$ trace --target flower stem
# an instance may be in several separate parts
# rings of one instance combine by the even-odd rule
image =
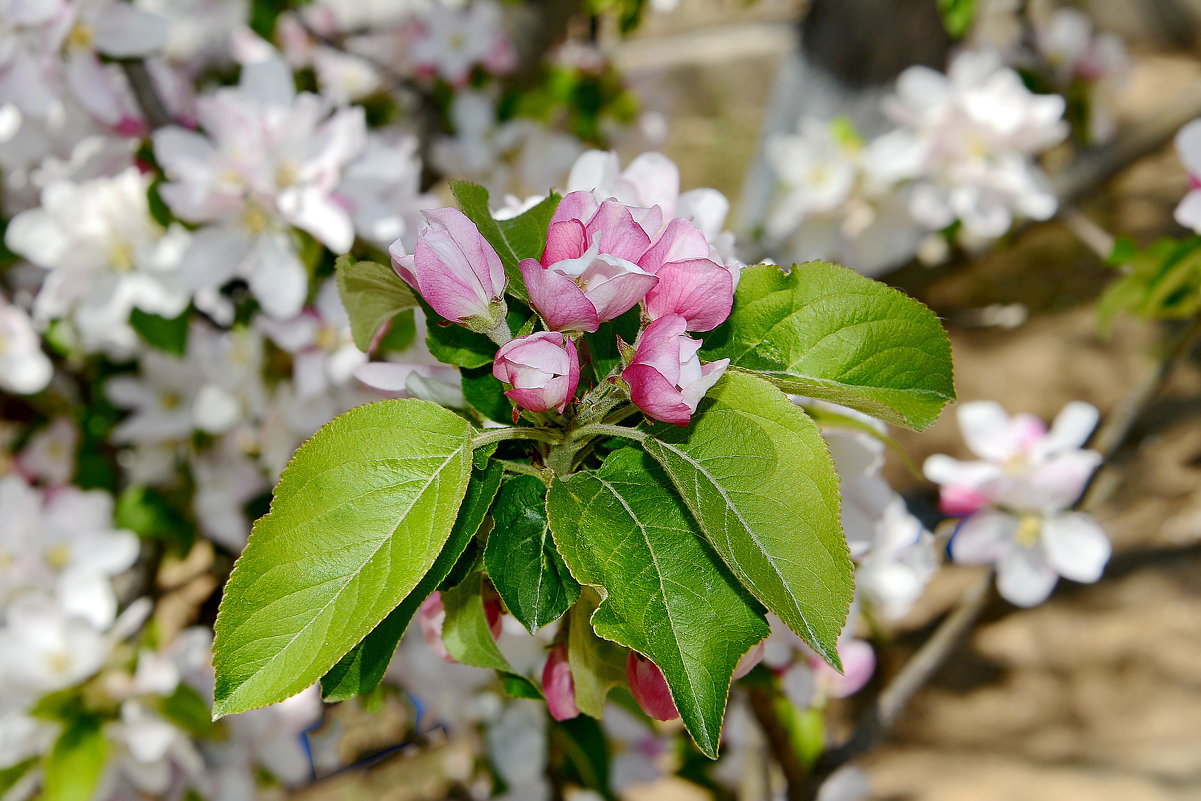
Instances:
[[[471,446],[473,450],[492,443],[512,439],[529,439],[552,443],[559,443],[563,440],[553,432],[531,427],[507,427],[499,429],[492,429],[471,440]]]

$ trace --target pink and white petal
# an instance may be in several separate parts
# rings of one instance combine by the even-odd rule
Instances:
[[[1091,476],[1101,462],[1101,454],[1090,450],[1077,450],[1060,454],[1021,481],[1016,481],[1003,493],[1005,502],[1018,508],[1051,511],[1058,511],[1070,507],[1079,497]]]
[[[404,393],[409,376],[414,372],[414,365],[386,362],[371,362],[362,365],[354,371],[354,375],[357,380],[369,387],[378,391],[388,393]]]
[[[616,154],[611,151],[589,150],[578,156],[570,171],[566,185],[571,192],[578,191],[592,192],[605,185],[617,175],[619,170],[619,164]]]
[[[266,314],[279,318],[289,318],[301,313],[307,292],[307,274],[287,235],[282,232],[273,232],[257,237],[243,269],[251,289]]]
[[[963,564],[990,564],[996,562],[1014,547],[1014,539],[1018,526],[1018,520],[1014,516],[995,510],[987,509],[976,513],[962,522],[952,537],[949,545],[951,557],[955,562]]]
[[[682,426],[688,425],[693,410],[684,402],[682,393],[654,368],[648,365],[635,363],[629,366],[622,372],[622,378],[629,386],[631,400],[644,412],[652,418]]]
[[[1193,190],[1186,195],[1174,211],[1174,219],[1181,225],[1196,232],[1201,232],[1201,190]]]
[[[1031,452],[1037,457],[1043,455],[1081,448],[1088,439],[1098,423],[1099,415],[1097,408],[1085,402],[1073,401],[1065,406],[1055,419],[1048,434],[1035,445]]]
[[[695,411],[700,402],[708,391],[723,375],[729,364],[729,359],[723,359],[702,365],[700,378],[682,387],[681,392],[684,402],[691,410]]]
[[[664,264],[695,259],[707,259],[710,254],[710,245],[706,237],[697,227],[687,220],[677,218],[670,221],[665,229],[655,242],[643,255],[639,262],[639,266],[648,272],[657,273]]]
[[[731,205],[725,195],[714,189],[701,188],[686,192],[681,195],[675,212],[677,216],[690,220],[707,237],[716,237],[720,234]]]
[[[844,673],[840,675],[823,662],[816,669],[823,677],[829,688],[829,694],[835,698],[844,698],[854,694],[866,685],[875,671],[876,657],[873,649],[868,641],[853,639],[841,644],[838,649],[844,668]]]
[[[632,184],[637,190],[640,205],[648,207],[659,206],[667,216],[674,218],[679,197],[680,175],[676,164],[660,152],[646,152],[633,159],[622,173],[622,177]]]
[[[548,328],[557,331],[571,331],[594,332],[598,329],[600,322],[596,309],[576,283],[570,278],[552,269],[544,268],[534,259],[525,259],[519,265],[531,303],[542,317]]]
[[[553,215],[550,224],[552,226],[559,222],[574,219],[582,222],[591,219],[597,211],[599,204],[591,191],[576,191],[568,194],[562,198]]]
[[[93,23],[94,46],[97,51],[113,57],[124,58],[150,55],[161,47],[166,39],[168,27],[166,20],[158,15],[142,10],[131,4],[123,2],[111,2]]]
[[[1042,533],[1044,550],[1049,563],[1061,576],[1083,583],[1092,583],[1100,578],[1112,552],[1112,547],[1104,531],[1090,516],[1082,513],[1070,513],[1046,519]]]
[[[974,453],[982,458],[992,461],[1003,462],[1010,458],[1015,452],[1016,444],[1013,440],[1009,417],[1000,405],[991,401],[977,401],[960,405],[957,414],[959,423],[965,442]]]
[[[575,218],[554,223],[548,228],[547,241],[541,260],[542,264],[548,267],[560,261],[578,259],[589,249],[589,243],[586,236],[584,224]]]
[[[629,208],[613,200],[608,200],[603,203],[585,228],[587,240],[593,242],[598,232],[601,234],[600,247],[601,252],[635,263],[639,261],[651,244],[651,240],[647,233],[634,219]]]
[[[646,295],[646,314],[652,319],[671,313],[679,314],[687,320],[687,330],[695,332],[711,331],[728,318],[733,304],[733,280],[730,272],[713,262],[703,258],[664,265],[658,272],[659,281]]]
[[[997,563],[997,586],[1001,596],[1013,604],[1023,607],[1033,607],[1045,601],[1049,596],[1058,580],[1058,575],[1048,562],[1041,550],[1037,548],[1015,547]]]
[[[1193,120],[1178,131],[1175,137],[1175,145],[1180,158],[1188,172],[1194,176],[1201,176],[1201,120]]]
[[[180,264],[179,275],[181,282],[187,289],[195,290],[221,286],[238,274],[251,251],[253,244],[241,230],[232,226],[210,226],[199,229],[194,233],[189,247]]]
[[[679,382],[683,357],[681,353],[681,337],[686,331],[687,321],[681,316],[672,314],[659,318],[648,325],[641,333],[636,344],[635,363],[650,365],[674,385]]]
[[[950,486],[980,487],[999,476],[1002,471],[1000,467],[988,462],[974,461],[970,462],[958,460],[942,454],[936,454],[927,458],[923,466],[923,473],[928,480],[941,485]]]
[[[349,213],[328,194],[317,187],[308,186],[284,191],[278,198],[279,208],[288,221],[310,234],[336,254],[341,254],[349,251],[354,241],[354,227]]]
[[[595,309],[598,319],[602,322],[614,319],[635,306],[655,287],[659,279],[638,269],[627,262],[624,266],[630,269],[599,280],[588,282],[585,294],[588,300]],[[614,258],[603,254],[598,258],[605,263]]]

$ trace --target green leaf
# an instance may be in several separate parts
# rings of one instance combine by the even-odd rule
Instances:
[[[498,347],[484,335],[475,333],[461,326],[453,324],[445,324],[436,317],[427,314],[427,331],[426,342],[431,354],[441,362],[466,368],[480,368],[492,363]]]
[[[505,220],[495,220],[490,209],[488,192],[483,186],[463,181],[451,181],[451,189],[463,214],[474,222],[482,235],[494,248],[502,261],[508,280],[508,292],[524,301],[529,301],[518,266],[521,260],[527,258],[540,259],[545,246],[548,225],[562,197],[553,193],[535,206],[516,217]]]
[[[596,636],[591,625],[590,620],[601,600],[595,589],[586,586],[582,588],[581,598],[572,608],[568,617],[568,660],[573,680],[577,707],[585,714],[598,719],[603,717],[606,697],[610,689],[624,685],[626,681],[625,666],[627,650],[614,643]]]
[[[487,419],[507,424],[512,424],[513,403],[503,394],[504,388],[501,382],[493,376],[490,364],[482,367],[471,369],[465,368],[461,370],[463,391],[465,399],[469,405]]]
[[[4,798],[9,791],[37,764],[37,758],[32,757],[23,761],[4,768],[0,768],[0,798]]]
[[[63,731],[45,758],[43,768],[43,801],[90,801],[102,776],[109,750],[107,741],[102,732],[102,720],[92,717],[76,719]]]
[[[369,351],[373,340],[379,329],[399,312],[417,305],[416,298],[410,289],[391,267],[368,261],[355,261],[350,255],[342,255],[336,261],[336,279],[339,296],[349,316],[353,338],[357,347],[364,352]]]
[[[466,494],[446,543],[432,566],[419,583],[387,617],[347,654],[321,679],[322,696],[325,701],[342,701],[374,690],[381,680],[405,631],[422,604],[448,575],[480,527],[500,486],[504,468],[498,463],[493,463],[481,470],[473,470]]]
[[[511,478],[502,487],[493,513],[494,527],[488,538],[484,554],[484,564],[489,577],[508,609],[531,633],[562,616],[579,597],[580,588],[568,571],[554,545],[550,532],[545,508],[546,484],[532,475],[519,475]]]
[[[936,316],[923,305],[900,292],[847,269],[822,261],[794,266],[788,274],[769,264],[744,269],[729,322],[706,338],[702,358],[709,361],[728,357],[736,367],[762,374],[786,392],[831,401],[860,410],[894,424],[921,430],[931,424],[954,395],[950,343]]]
[[[950,35],[957,39],[962,38],[968,33],[976,13],[977,0],[938,0],[938,7],[945,28]]]
[[[215,628],[214,663],[216,674],[214,713],[217,717],[274,703],[295,694],[319,679],[411,592],[433,564],[447,540],[468,483],[471,461],[471,430],[465,420],[432,403],[411,399],[376,402],[350,410],[322,428],[296,452],[275,490],[270,512],[258,521],[225,589]]]
[[[463,664],[496,670],[505,682],[506,692],[517,697],[543,698],[537,687],[530,679],[514,671],[497,646],[489,627],[483,602],[483,572],[476,571],[456,587],[441,594],[446,615],[443,625],[442,638],[449,654]]]
[[[182,358],[186,352],[191,314],[191,309],[186,309],[174,318],[167,318],[135,308],[130,312],[129,324],[147,344],[172,355]]]
[[[751,599],[695,530],[695,525],[661,469],[643,453],[628,447],[609,456],[598,471],[580,472],[552,485],[547,499],[555,542],[576,580],[600,589],[604,598],[590,620],[597,635],[633,649],[651,659],[663,673],[687,730],[703,753],[716,759],[731,675],[742,656],[770,630]]]
[[[660,423],[642,445],[665,469],[710,542],[741,582],[771,611],[836,668],[840,668],[835,642],[846,620],[853,592],[852,567],[841,527],[839,485],[831,456],[815,422],[767,381],[747,374],[731,373],[722,378],[701,405],[688,429]]]
[[[207,700],[189,685],[181,681],[170,696],[159,697],[158,710],[164,718],[195,737],[202,738],[210,736],[214,727]]]

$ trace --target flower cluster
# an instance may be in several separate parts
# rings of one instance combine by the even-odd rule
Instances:
[[[980,461],[963,462],[944,455],[930,456],[923,469],[927,477],[941,486],[941,508],[946,514],[963,518],[953,536],[948,551],[957,563],[996,565],[998,588],[1004,598],[1021,606],[1034,606],[1047,599],[1060,576],[1086,583],[1098,581],[1112,551],[1107,536],[1090,516],[1073,508],[1102,457],[1096,451],[1082,449],[1097,422],[1097,409],[1079,401],[1066,406],[1049,430],[1041,420],[1029,415],[1008,416],[997,403],[982,401],[962,405],[957,412],[966,443]]]

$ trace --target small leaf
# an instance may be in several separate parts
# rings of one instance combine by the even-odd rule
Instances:
[[[489,203],[489,193],[483,186],[463,181],[451,181],[451,189],[463,214],[474,222],[482,235],[493,247],[501,259],[508,279],[508,292],[524,301],[529,300],[518,266],[521,260],[527,258],[540,259],[545,246],[548,226],[561,197],[553,193],[541,202],[516,217],[505,220],[494,220]]]
[[[579,597],[580,587],[568,572],[551,538],[545,507],[546,485],[534,476],[521,475],[510,478],[502,487],[493,511],[494,527],[488,538],[484,554],[484,565],[492,582],[508,609],[531,633],[562,616]]]
[[[401,639],[420,606],[448,575],[480,527],[500,486],[504,468],[498,463],[491,463],[486,468],[473,470],[466,494],[446,543],[433,565],[419,583],[387,617],[347,654],[321,679],[322,697],[328,702],[342,701],[374,690],[382,679]]]
[[[4,798],[8,793],[37,763],[37,758],[33,757],[4,768],[0,768],[0,798]]]
[[[341,255],[336,262],[336,279],[339,296],[349,316],[353,338],[357,347],[364,352],[369,351],[374,338],[380,328],[399,312],[417,305],[415,297],[410,289],[391,267],[368,261],[355,261],[350,255]]]
[[[85,717],[71,722],[58,738],[45,758],[43,766],[43,801],[90,801],[103,774],[109,751],[108,742],[102,732],[102,722],[99,718]]]
[[[582,583],[601,589],[604,597],[590,621],[597,635],[635,650],[652,660],[662,672],[686,727],[701,751],[716,759],[731,675],[742,656],[770,630],[755,604],[699,535],[683,503],[671,490],[667,477],[646,455],[628,447],[609,456],[598,471],[579,472],[553,484],[548,495],[548,509],[556,543],[573,576]]]
[[[189,685],[181,682],[169,696],[159,696],[158,711],[163,717],[181,729],[198,738],[204,738],[210,736],[214,727],[207,700]]]
[[[568,647],[568,660],[574,684],[576,705],[585,714],[598,719],[603,717],[606,697],[610,689],[624,685],[626,681],[625,666],[627,651],[613,642],[598,637],[593,630],[590,620],[601,600],[595,589],[586,586],[582,588],[581,598],[572,608],[569,614]]]
[[[889,287],[834,264],[813,262],[795,266],[787,274],[771,264],[744,269],[729,321],[706,338],[702,357],[706,362],[728,357],[734,366],[763,375],[785,391],[852,407],[897,425],[921,430],[929,426],[954,395],[949,339],[935,315],[922,304]]]
[[[463,664],[496,670],[506,682],[506,692],[517,697],[543,698],[537,687],[530,679],[514,671],[497,646],[489,627],[482,597],[483,573],[477,571],[453,589],[443,592],[442,599],[446,615],[443,625],[442,638],[450,655]]]
[[[281,701],[318,680],[412,591],[433,564],[447,540],[468,483],[471,463],[470,428],[463,419],[432,403],[411,399],[376,402],[350,410],[322,428],[296,452],[275,489],[270,512],[258,521],[225,589],[215,628],[214,661],[216,672],[214,715],[218,717]]]
[[[147,344],[172,355],[182,358],[186,352],[191,314],[188,308],[174,318],[167,318],[135,308],[130,312],[129,324]]]
[[[841,527],[839,485],[832,458],[816,424],[781,392],[762,379],[746,374],[728,372],[709,394],[686,429],[664,424],[655,425],[643,446],[663,466],[711,544],[744,586],[832,665],[839,668],[836,640],[846,620],[853,592],[852,567]]]

